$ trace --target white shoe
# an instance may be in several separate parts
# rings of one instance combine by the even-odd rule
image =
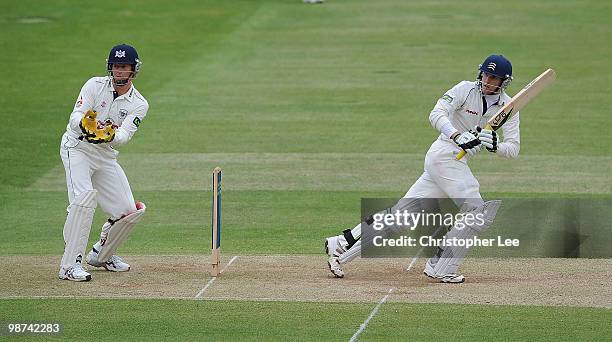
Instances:
[[[98,258],[98,252],[93,248],[88,254],[86,258],[87,263],[92,266],[97,267],[104,267],[107,271],[116,272],[125,272],[130,270],[130,265],[122,260],[121,258],[115,255],[111,256],[108,261],[104,262],[98,261],[97,256]]]
[[[66,267],[61,267],[59,273],[59,279],[65,280],[76,281],[91,281],[91,274],[86,271],[80,263],[76,263],[74,266]]]
[[[454,274],[449,274],[442,276],[436,277],[443,283],[462,283],[465,281],[465,277],[462,275],[456,274],[452,273]]]
[[[434,269],[434,264],[433,266],[430,262],[430,260],[428,260],[425,266],[423,273],[427,276],[431,278],[438,278],[435,276]]]
[[[313,4],[321,4],[325,1],[323,0],[303,0],[304,3]]]
[[[343,278],[345,274],[339,261],[339,254],[337,254],[335,249],[330,249],[330,246],[336,246],[337,242],[337,237],[326,238],[325,245],[325,252],[329,255],[328,266],[331,273],[337,278]]]
[[[430,260],[428,260],[425,266],[423,273],[428,277],[440,280],[440,282],[445,283],[462,283],[465,281],[465,277],[462,275],[456,274],[436,275],[434,271],[434,266],[436,266],[430,263],[431,258]]]
[[[337,278],[343,278],[345,274],[339,261],[339,258],[335,257],[331,257],[328,261],[328,265],[329,269],[333,275]]]

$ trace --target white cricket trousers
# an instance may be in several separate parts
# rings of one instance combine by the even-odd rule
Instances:
[[[65,169],[69,203],[73,202],[76,197],[82,193],[93,189],[97,190],[97,201],[102,210],[108,214],[110,218],[117,219],[122,216],[136,211],[135,202],[127,177],[116,159],[118,152],[105,146],[95,145],[78,139],[66,133],[62,137],[60,149],[60,155]]]
[[[472,173],[467,163],[467,156],[458,162],[455,158],[460,149],[452,143],[438,139],[432,144],[425,157],[424,171],[420,178],[416,181],[405,195],[404,198],[451,198],[462,211],[471,209],[480,206],[484,203],[479,190],[479,183]]]

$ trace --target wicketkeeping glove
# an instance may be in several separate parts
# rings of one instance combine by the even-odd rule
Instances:
[[[491,152],[495,153],[497,151],[498,143],[498,137],[495,131],[481,128],[480,127],[476,127],[476,129],[478,133],[478,138],[482,144],[484,146],[485,146],[488,151]]]
[[[470,157],[473,156],[481,150],[481,142],[476,135],[476,133],[470,130],[466,132],[462,133],[454,138],[455,143],[467,153]]]
[[[88,110],[85,114],[81,121],[79,125],[82,131],[86,137],[89,136],[95,136],[95,131],[97,130],[98,126],[96,118],[97,116],[97,112],[93,110]]]
[[[82,138],[90,143],[97,144],[110,142],[114,139],[115,135],[115,127],[111,124],[99,124],[96,119],[97,115],[97,111],[89,110],[85,114],[79,125],[84,134]]]
[[[115,128],[111,125],[107,125],[100,128],[96,129],[94,136],[85,136],[84,139],[90,143],[97,144],[110,142],[114,139],[115,135]]]

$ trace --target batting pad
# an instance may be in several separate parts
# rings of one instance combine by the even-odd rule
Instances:
[[[142,208],[118,220],[111,226],[107,237],[98,254],[98,262],[106,262],[113,255],[120,244],[126,239],[133,228],[141,219],[147,207],[143,204]]]
[[[370,248],[373,242],[373,236],[371,236],[374,232],[372,226],[374,222],[373,216],[371,216],[351,230],[351,235],[359,237],[357,242],[346,251],[339,256],[339,262],[343,264],[351,261],[361,255],[361,249]],[[375,213],[380,214],[400,212],[413,212],[417,213],[423,211],[431,212],[438,209],[437,202],[433,206],[431,200],[418,198],[402,198],[392,207]],[[406,230],[408,228],[395,225],[386,225],[380,234],[380,236],[388,237]],[[341,242],[343,237],[339,236]]]
[[[82,262],[82,257],[86,248],[95,210],[97,204],[96,200],[97,190],[90,190],[83,193],[76,197],[70,205],[68,209],[68,213],[64,227],[63,232],[65,247],[64,253],[61,261],[61,265],[67,267],[72,266],[77,262]]]
[[[354,245],[345,252],[341,254],[338,260],[342,264],[349,262],[353,260],[357,257],[361,255],[361,244],[362,240],[358,240]]]
[[[499,200],[485,202],[483,205],[468,212],[477,215],[482,215],[483,220],[482,224],[465,225],[464,229],[457,229],[457,221],[446,236],[446,240],[455,238],[468,240],[473,238],[484,232],[490,227],[494,220],[497,212],[500,207],[502,202]],[[439,259],[434,268],[434,274],[437,276],[442,276],[450,274],[455,274],[468,252],[468,248],[464,246],[452,246],[448,247],[444,247]]]

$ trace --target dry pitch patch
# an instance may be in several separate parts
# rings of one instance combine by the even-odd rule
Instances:
[[[418,154],[396,153],[179,153],[148,153],[121,154],[121,163],[128,174],[145,174],[149,177],[136,177],[130,180],[132,188],[141,191],[189,191],[209,190],[203,185],[202,170],[210,170],[221,164],[224,172],[223,191],[267,190],[384,191],[406,191],[422,174],[425,152]],[[518,162],[503,160],[494,156],[484,155],[470,162],[482,188],[489,192],[519,192],[601,194],[612,194],[612,185],[608,170],[612,169],[612,156],[573,156],[569,159],[564,156],[540,155],[521,156]],[[65,191],[64,167],[60,164],[46,173],[29,187],[28,191]],[[377,175],[376,182],[372,182],[372,173]],[[274,177],[270,177],[270,170],[274,170]]]
[[[325,256],[238,256],[220,277],[213,281],[201,295],[202,300],[251,300],[341,302],[376,302],[393,289],[389,302],[541,305],[556,305],[612,308],[612,259],[549,259],[515,258],[500,259],[480,258],[469,259],[462,268],[468,280],[463,284],[440,284],[422,275],[421,270],[426,259],[419,259],[411,271],[405,271],[410,259],[359,259],[344,267],[348,275],[343,279],[333,278],[327,269]],[[176,298],[193,299],[209,282],[209,256],[126,256],[133,269],[126,273],[113,273],[91,268],[93,280],[84,284],[58,280],[56,275],[59,256],[0,256],[0,269],[3,275],[0,281],[0,298],[69,297],[98,298]],[[223,265],[227,264],[230,256],[224,256]]]

